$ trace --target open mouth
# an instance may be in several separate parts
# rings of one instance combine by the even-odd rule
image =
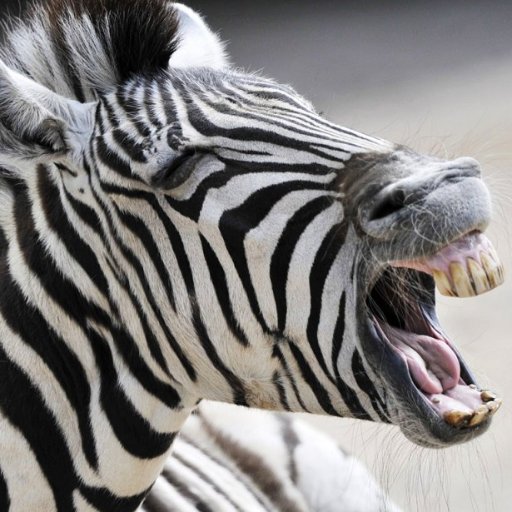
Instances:
[[[466,365],[450,341],[442,332],[435,310],[435,284],[443,295],[463,297],[479,295],[494,288],[503,282],[503,270],[495,251],[488,239],[480,233],[474,232],[445,247],[432,257],[419,260],[397,261],[390,263],[379,276],[366,299],[366,303],[371,330],[402,362],[402,370],[408,374],[414,386],[415,401],[419,398],[438,419],[447,425],[459,430],[469,430],[481,425],[496,412],[502,402],[493,392],[479,389]],[[409,390],[404,390],[404,397],[410,396]]]

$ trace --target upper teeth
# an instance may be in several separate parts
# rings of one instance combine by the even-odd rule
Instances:
[[[469,297],[479,295],[495,288],[503,283],[504,279],[504,273],[502,265],[494,251],[490,252],[480,252],[480,262],[472,258],[467,258],[465,263],[457,262],[453,262],[449,264],[447,272],[440,270],[433,270],[433,274],[438,290],[442,295],[462,297]]]

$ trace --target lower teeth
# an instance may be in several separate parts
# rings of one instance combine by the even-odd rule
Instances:
[[[484,403],[472,412],[453,410],[446,412],[443,416],[445,422],[454,427],[464,428],[477,426],[493,415],[500,407],[502,402],[500,398],[499,400],[494,393],[484,390],[481,394],[481,398]]]

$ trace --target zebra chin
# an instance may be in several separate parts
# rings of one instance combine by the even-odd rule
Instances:
[[[400,427],[405,436],[417,444],[428,447],[437,448],[468,441],[486,431],[494,414],[502,402],[492,391],[481,389],[468,366],[452,342],[443,331],[437,316],[435,291],[436,285],[442,294],[463,297],[479,295],[502,283],[503,270],[491,243],[477,230],[446,244],[430,256],[415,259],[392,261],[373,270],[372,285],[364,292],[359,311],[360,337],[366,357],[381,382],[381,387],[391,421]]]

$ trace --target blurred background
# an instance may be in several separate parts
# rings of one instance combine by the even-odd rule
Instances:
[[[189,5],[201,11],[225,41],[235,64],[291,84],[311,100],[331,121],[442,156],[470,155],[480,160],[495,200],[495,218],[489,233],[511,274],[512,262],[512,1],[412,1],[387,0],[371,1],[283,1],[187,0]],[[458,345],[483,384],[498,392],[505,401],[489,432],[481,439],[467,445],[440,451],[424,450],[412,445],[394,428],[331,418],[306,418],[337,438],[343,446],[361,458],[404,510],[421,512],[444,511],[509,512],[512,507],[512,276],[504,286],[485,296],[471,299],[438,298],[442,324]],[[19,0],[1,0],[0,13],[17,12],[23,2]]]

